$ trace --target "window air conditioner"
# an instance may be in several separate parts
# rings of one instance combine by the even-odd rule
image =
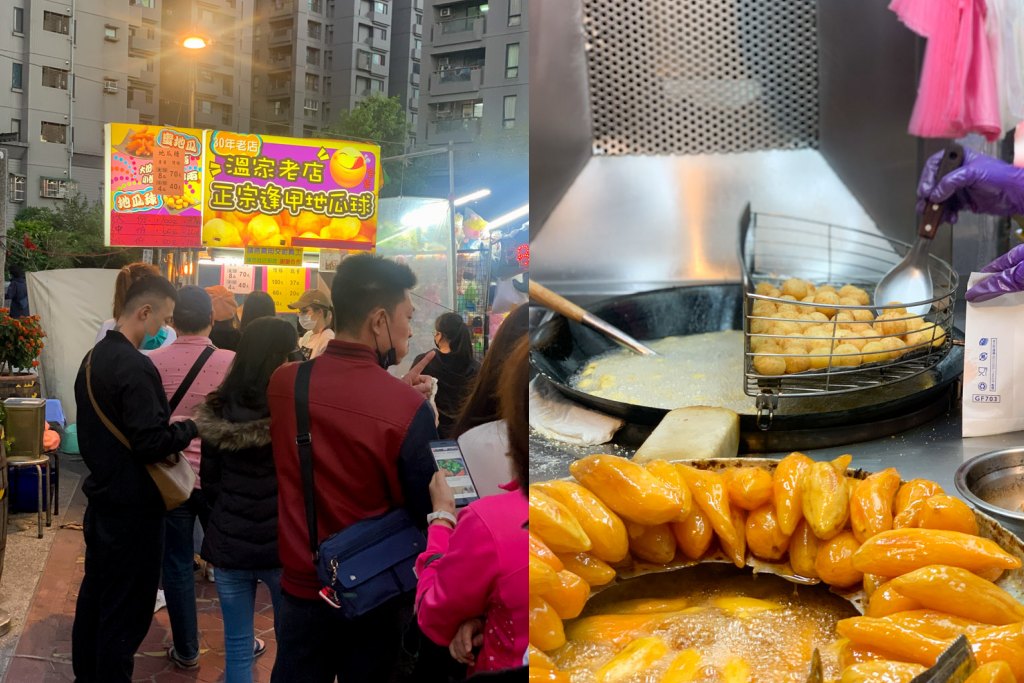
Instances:
[[[119,89],[118,83],[114,82],[105,82],[104,85],[104,93],[117,93]]]
[[[443,7],[439,9],[439,16],[443,18],[444,17],[450,17],[452,13],[452,7]]]

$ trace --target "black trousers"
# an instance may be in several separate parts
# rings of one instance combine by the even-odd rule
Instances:
[[[86,544],[85,573],[79,592],[72,634],[72,657],[76,683],[130,683],[134,665],[134,656],[149,630],[153,615],[153,606],[159,581],[164,531],[163,515],[141,514],[133,510],[99,510],[90,504],[86,510],[83,527]]]
[[[346,622],[340,619],[336,611],[321,600],[307,601],[283,593],[277,629],[279,636],[271,683],[333,683],[336,679],[343,683],[379,683],[387,681],[397,660],[401,641],[401,598],[387,603],[356,620]]]

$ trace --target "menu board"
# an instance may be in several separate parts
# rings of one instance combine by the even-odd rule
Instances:
[[[308,288],[309,269],[289,267],[267,267],[264,285],[267,292],[275,302],[275,309],[278,313],[295,311],[288,308],[288,304],[297,301]]]
[[[105,213],[105,242],[112,246],[140,247],[190,248],[200,246],[202,219],[202,130],[117,123],[106,124]]]
[[[379,146],[347,141],[288,138],[252,134],[244,135],[220,131],[207,131],[205,138],[205,205],[202,239],[204,245],[216,247],[296,247],[371,250],[376,242],[378,196],[381,175]]]
[[[231,264],[222,267],[222,271],[221,284],[233,294],[247,294],[253,291],[254,287],[255,273],[255,266]]]

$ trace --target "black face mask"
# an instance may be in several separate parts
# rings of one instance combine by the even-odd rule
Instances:
[[[381,367],[386,370],[392,366],[397,365],[397,351],[394,347],[387,318],[384,318],[389,340],[389,349],[385,352],[381,352],[378,347],[376,351],[378,362]]]

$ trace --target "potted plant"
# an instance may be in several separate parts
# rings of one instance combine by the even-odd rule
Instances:
[[[43,339],[46,335],[41,326],[39,317],[35,315],[21,318],[11,318],[8,308],[0,308],[0,399],[11,397],[38,397],[38,376],[34,370],[39,364],[38,357],[43,347]]]

